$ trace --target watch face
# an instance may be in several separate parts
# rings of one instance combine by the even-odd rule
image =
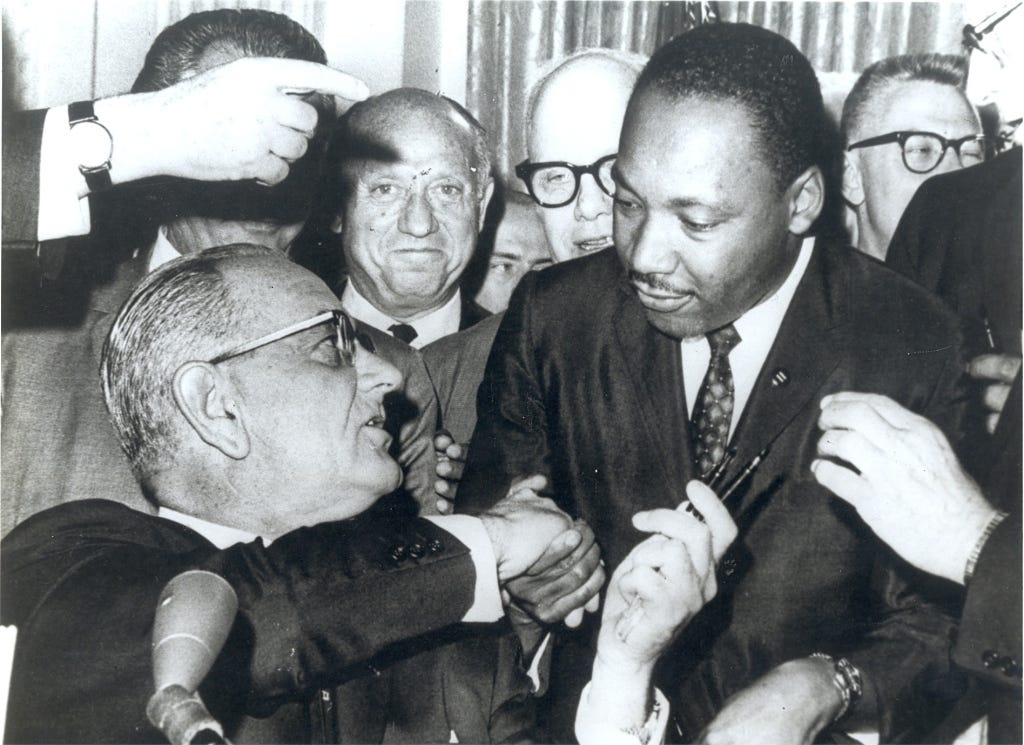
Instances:
[[[79,166],[84,169],[91,169],[103,167],[110,160],[113,145],[111,136],[107,129],[97,122],[93,121],[85,121],[75,124],[70,131],[72,147]]]

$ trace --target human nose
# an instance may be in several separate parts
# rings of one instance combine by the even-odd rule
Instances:
[[[358,377],[359,390],[372,396],[379,401],[388,393],[399,388],[403,381],[402,373],[393,365],[375,353],[360,347],[354,362]]]
[[[577,220],[594,220],[603,214],[611,214],[612,202],[611,198],[600,189],[595,178],[592,174],[582,174],[580,185],[575,205],[575,216]]]
[[[642,274],[668,274],[674,270],[677,259],[673,246],[673,242],[667,239],[656,220],[647,217],[636,226],[632,235],[627,237],[627,245],[630,246],[629,253],[629,269]]]
[[[399,220],[399,230],[406,234],[419,237],[428,235],[435,231],[437,226],[431,206],[424,192],[415,188],[410,191],[402,208]]]

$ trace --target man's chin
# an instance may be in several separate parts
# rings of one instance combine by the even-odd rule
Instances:
[[[695,316],[691,314],[659,312],[645,307],[645,314],[650,325],[669,337],[679,340],[701,337],[715,328],[708,320],[700,316]]]

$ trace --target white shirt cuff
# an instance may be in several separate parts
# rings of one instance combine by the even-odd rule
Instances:
[[[590,685],[589,681],[582,692],[575,722],[575,734],[580,745],[659,745],[664,742],[668,722],[669,706],[668,701],[659,689],[654,688],[655,706],[641,728],[623,729],[623,725],[630,727],[628,723],[612,722],[604,719],[604,712],[591,708],[589,700]]]
[[[473,605],[461,620],[468,623],[493,623],[504,617],[504,610],[498,585],[496,562],[491,541],[482,523],[478,518],[465,515],[424,516],[425,518],[451,534],[470,549],[472,560],[475,568],[476,580]]]
[[[71,147],[67,105],[49,109],[45,116],[41,142],[37,234],[37,241],[43,241],[89,234],[91,227],[88,198],[78,198],[84,186],[84,179],[77,167]]]

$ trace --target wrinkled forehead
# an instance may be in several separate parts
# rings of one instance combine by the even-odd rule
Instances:
[[[253,331],[247,335],[253,337],[268,333],[313,316],[325,310],[341,307],[337,297],[318,276],[282,257],[259,256],[228,259],[220,267],[232,305],[239,319]]]
[[[898,130],[916,130],[931,131],[949,137],[981,132],[980,121],[964,92],[953,86],[930,81],[903,81],[886,84],[870,100],[867,109],[867,116],[861,117],[860,128],[866,137]]]

